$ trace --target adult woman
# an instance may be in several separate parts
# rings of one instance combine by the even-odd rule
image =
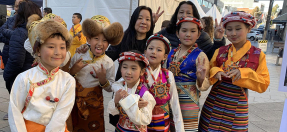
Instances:
[[[137,50],[143,53],[146,46],[146,42],[147,38],[153,34],[154,26],[153,22],[152,11],[149,7],[144,6],[140,6],[135,9],[135,10],[132,15],[131,18],[129,25],[120,44],[116,46],[111,46],[107,52],[106,53],[108,56],[114,60],[118,59],[120,53],[131,50]]]
[[[41,12],[39,7],[34,3],[30,1],[24,1],[26,2],[22,2],[19,4],[19,8],[15,20],[14,30],[11,36],[9,43],[9,57],[7,63],[5,67],[4,74],[3,76],[7,86],[6,86],[9,92],[10,93],[12,85],[17,75],[22,72],[31,68],[32,62],[33,64],[34,59],[29,52],[26,51],[24,47],[24,43],[28,36],[28,32],[26,28],[27,20],[28,22],[28,17],[32,15],[33,14],[37,14],[41,17]]]
[[[170,21],[170,23],[166,29],[161,30],[158,34],[161,34],[168,38],[171,43],[172,47],[173,48],[177,48],[180,43],[180,42],[177,36],[176,35],[176,23],[180,18],[185,17],[194,17],[198,19],[200,19],[200,17],[196,7],[192,2],[188,1],[182,1],[178,6],[175,11]],[[210,38],[206,32],[201,32],[201,34],[199,38],[197,39],[196,44],[197,42],[199,48],[207,55],[209,60],[211,59],[215,50],[220,47],[224,45],[225,45],[225,40],[223,36],[224,32],[224,30],[221,25],[222,24],[216,25],[216,29],[214,34],[215,40],[213,45],[212,42]]]
[[[202,17],[201,20],[203,27],[203,31],[205,32],[210,36],[211,40],[213,39],[214,29],[213,24],[213,20],[211,16],[206,16],[208,17]]]

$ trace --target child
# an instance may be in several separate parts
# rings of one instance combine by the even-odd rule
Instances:
[[[74,126],[74,131],[84,131],[88,132],[101,131],[105,131],[104,122],[104,115],[103,98],[102,89],[106,90],[107,92],[111,92],[111,85],[114,81],[115,77],[114,74],[115,70],[113,61],[109,57],[105,55],[105,51],[109,44],[114,45],[120,43],[123,35],[123,29],[121,23],[114,23],[110,25],[103,18],[103,22],[97,19],[102,19],[103,15],[102,17],[96,17],[95,20],[90,19],[86,19],[83,23],[83,32],[86,37],[88,42],[90,45],[90,49],[85,53],[76,53],[72,59],[70,65],[71,69],[69,71],[71,75],[75,76],[76,80],[76,103],[74,108],[72,112],[72,118]]]
[[[65,123],[73,107],[75,98],[75,79],[67,73],[59,69],[59,67],[63,62],[70,45],[71,37],[67,29],[61,24],[52,20],[48,20],[40,23],[35,27],[37,37],[37,41],[32,45],[34,53],[38,58],[38,66],[30,69],[18,75],[13,85],[11,94],[8,115],[9,113],[9,124],[12,132],[23,132],[27,131],[29,132],[60,131],[67,131]]]
[[[139,79],[144,73],[146,68],[149,64],[148,60],[142,55],[135,51],[133,52],[125,52],[120,54],[119,60],[122,77],[124,79],[121,79],[112,85],[112,87],[115,93],[114,97],[109,103],[108,108],[108,112],[113,115],[120,115],[119,121],[116,126],[116,132],[130,131],[134,131],[147,132],[147,125],[150,124],[152,117],[152,111],[156,103],[154,98],[148,91],[148,90],[143,84],[143,79]],[[147,100],[147,107],[139,108],[139,100]]]
[[[153,110],[153,114],[151,123],[148,127],[148,132],[160,131],[165,132],[170,130],[170,116],[173,115],[173,120],[175,123],[175,128],[177,132],[183,132],[184,130],[182,116],[180,109],[177,90],[176,91],[176,86],[174,81],[174,77],[172,73],[166,69],[162,68],[162,64],[166,59],[170,50],[170,43],[167,38],[159,34],[156,34],[149,37],[147,41],[147,47],[145,51],[145,55],[148,59],[151,66],[146,69],[145,77],[146,75],[145,82],[150,92],[154,97],[156,101],[156,105]]]
[[[203,106],[200,118],[199,127],[199,131],[209,132],[212,131],[233,131],[248,132],[248,89],[261,93],[265,92],[270,82],[269,74],[266,62],[265,54],[260,49],[253,46],[251,44],[246,38],[247,34],[256,24],[256,19],[248,13],[242,12],[232,12],[223,17],[222,20],[223,25],[226,30],[227,38],[233,43],[226,46],[224,46],[216,50],[214,55],[210,63],[210,81],[213,86]]]
[[[72,36],[73,36],[73,40],[72,41],[70,50],[69,50],[71,54],[71,57],[73,57],[76,52],[76,49],[81,46],[81,45],[86,43],[86,38],[83,34],[82,31],[82,27],[80,23],[82,20],[82,15],[79,13],[74,13],[72,19],[73,25],[70,30],[71,31],[69,31]]]
[[[209,77],[208,79],[209,73],[209,62],[206,54],[199,49],[194,47],[196,41],[199,37],[201,32],[202,26],[201,28],[201,23],[198,19],[190,17],[186,17],[178,20],[177,25],[177,29],[176,33],[181,43],[178,48],[174,49],[169,53],[167,63],[167,67],[173,74],[175,76],[175,80],[179,96],[179,100],[184,123],[185,131],[198,131],[198,116],[200,107],[199,102],[200,95],[200,91],[206,91],[210,86]]]

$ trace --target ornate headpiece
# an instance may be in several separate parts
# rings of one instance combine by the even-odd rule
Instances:
[[[148,46],[149,43],[154,39],[160,40],[163,41],[168,50],[168,54],[170,52],[171,48],[171,44],[169,40],[161,34],[153,34],[155,35],[151,35],[147,40],[146,45]]]
[[[232,12],[224,16],[221,21],[223,22],[223,26],[226,27],[226,24],[229,22],[234,22],[234,21],[246,23],[250,25],[252,29],[256,24],[256,19],[251,15],[245,12],[237,11],[236,12]]]
[[[177,26],[181,23],[186,22],[190,22],[194,23],[198,25],[200,31],[202,28],[203,28],[201,22],[201,21],[196,18],[192,17],[184,17],[182,18],[181,18],[178,20],[176,24]]]
[[[149,66],[149,62],[147,58],[140,54],[133,52],[123,52],[122,54],[121,52],[119,59],[118,58],[119,63],[123,63],[121,62],[127,60],[134,61],[143,61],[145,63],[146,67]]]

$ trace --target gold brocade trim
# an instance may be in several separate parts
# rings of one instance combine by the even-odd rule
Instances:
[[[88,51],[90,56],[92,59],[92,60],[88,61],[90,60],[88,60],[84,62],[89,64],[91,63],[94,63],[98,60],[103,58],[105,55],[105,53],[98,57],[95,57],[95,56],[91,51],[91,50]]]

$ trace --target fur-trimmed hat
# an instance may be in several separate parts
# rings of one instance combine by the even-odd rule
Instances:
[[[28,21],[26,27],[28,30],[28,35],[31,45],[32,49],[33,48],[36,41],[38,41],[42,44],[43,44],[45,40],[51,36],[53,34],[58,33],[62,34],[62,35],[68,43],[67,45],[67,49],[69,49],[72,39],[69,34],[68,30],[66,28],[66,24],[64,21],[61,23],[60,23],[50,19],[54,18],[56,15],[51,13],[42,18],[42,19],[36,14],[31,15],[28,19]]]
[[[109,44],[113,45],[114,46],[120,43],[122,39],[124,34],[122,25],[120,23],[116,22],[110,24],[109,20],[106,17],[99,15],[92,17],[92,19],[86,19],[82,24],[82,29],[83,33],[87,38],[91,38],[96,36],[100,34],[101,33],[103,33]]]

